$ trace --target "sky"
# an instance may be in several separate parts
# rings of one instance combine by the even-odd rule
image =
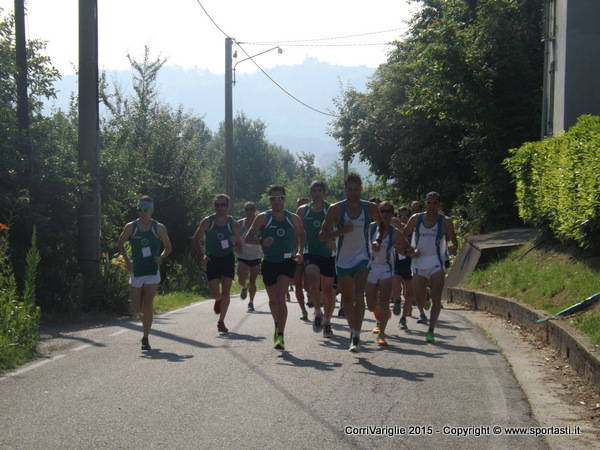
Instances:
[[[385,61],[388,47],[381,45],[355,45],[384,43],[402,37],[407,27],[406,22],[418,6],[408,0],[199,0],[219,27],[229,36],[240,42],[248,42],[242,46],[251,56],[273,47],[275,45],[251,45],[250,42],[272,42],[310,40],[361,34],[366,35],[349,38],[278,44],[284,52],[270,51],[255,58],[256,62],[267,69],[272,66],[301,64],[306,58],[313,58],[336,65],[376,67]],[[216,74],[225,73],[225,36],[204,13],[197,0],[97,0],[99,27],[99,69],[104,70],[123,70],[129,68],[127,53],[139,60],[143,55],[145,45],[149,46],[152,57],[167,58],[166,65],[204,69]],[[62,74],[75,73],[78,61],[78,0],[26,0],[26,33],[28,39],[38,38],[47,41],[47,54]],[[236,66],[237,73],[250,73],[258,70],[250,60]],[[14,10],[14,0],[0,0],[0,6],[5,14]],[[239,48],[237,62],[246,57]],[[322,46],[325,44],[344,44],[344,46]]]

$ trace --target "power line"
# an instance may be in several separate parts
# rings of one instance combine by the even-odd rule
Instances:
[[[200,1],[201,0],[196,0],[196,1],[201,8],[203,10],[205,14],[219,31],[226,37],[230,37],[214,20],[205,8]]]
[[[338,117],[340,116],[331,113],[325,112],[314,107],[306,103],[295,96],[282,86],[269,75],[248,53],[240,44],[241,43],[236,42],[236,44],[265,76],[287,95],[296,101],[309,109],[321,114],[333,117]]]
[[[368,32],[357,34],[347,35],[331,37],[319,38],[296,40],[291,40],[269,41],[247,42],[240,42],[240,44],[265,45],[288,44],[294,43],[311,42],[330,40],[344,39],[386,33],[404,30],[403,28],[394,28],[392,29],[382,30],[378,31]]]
[[[287,47],[350,47],[373,46],[383,46],[392,45],[392,42],[368,43],[361,43],[333,44],[288,44],[282,43],[278,44],[274,42],[275,43],[249,43],[247,42],[243,44],[257,46],[264,46],[281,45]]]

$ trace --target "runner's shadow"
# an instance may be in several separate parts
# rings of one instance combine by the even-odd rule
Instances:
[[[436,329],[439,328],[447,329],[457,331],[469,331],[473,329],[472,327],[463,327],[452,325],[448,325],[447,322],[439,319],[436,325]]]
[[[162,352],[159,348],[154,348],[150,350],[143,351],[141,357],[146,359],[161,360],[165,360],[169,362],[183,362],[186,360],[193,358],[193,355],[179,355],[174,353],[166,352]]]
[[[277,363],[280,365],[292,366],[301,367],[311,367],[318,370],[325,371],[331,371],[342,366],[342,364],[338,362],[327,362],[315,360],[307,359],[301,359],[296,357],[290,353],[285,350],[282,354],[282,359],[290,364]]]
[[[368,371],[362,373],[384,377],[392,377],[404,379],[408,381],[421,382],[428,378],[433,378],[434,374],[429,372],[411,372],[396,368],[385,368],[376,365],[364,358],[359,357],[355,364],[359,364]]]
[[[447,352],[441,353],[430,353],[418,350],[412,348],[408,348],[400,345],[389,345],[385,347],[381,347],[381,351],[388,351],[396,353],[403,355],[420,356],[431,358],[440,358],[447,354]],[[388,340],[390,343],[395,342],[399,344],[404,340],[399,339],[395,336],[388,335]],[[427,344],[424,341],[423,344]],[[403,341],[406,342],[406,340]]]
[[[347,349],[349,345],[349,339],[338,335],[334,335],[333,337],[319,342],[319,345],[325,347],[330,348],[343,349]]]
[[[264,341],[266,338],[263,336],[258,336],[243,334],[236,333],[231,331],[226,334],[221,334],[217,337],[220,339],[235,340],[242,340],[252,342],[257,342]]]
[[[152,328],[151,335],[157,336],[185,344],[201,348],[214,348],[214,346],[195,340],[159,330]],[[125,323],[120,326],[133,330],[141,331],[143,330],[141,326],[130,323]]]

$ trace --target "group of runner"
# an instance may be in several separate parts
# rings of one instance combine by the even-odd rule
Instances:
[[[193,235],[192,242],[205,268],[210,292],[214,299],[214,312],[219,315],[216,329],[221,333],[228,333],[225,320],[230,301],[230,291],[235,273],[235,253],[242,300],[249,296],[248,311],[253,312],[257,276],[262,274],[274,323],[274,347],[281,350],[285,348],[284,336],[288,314],[286,301],[291,283],[295,280],[295,291],[302,313],[301,319],[308,320],[302,289],[307,293],[306,303],[314,309],[313,330],[328,338],[333,337],[331,320],[335,307],[336,290],[341,294],[341,307],[350,329],[349,351],[359,352],[365,308],[365,293],[368,307],[374,314],[377,324],[374,330],[379,345],[387,345],[385,331],[391,315],[389,299],[393,299],[393,311],[400,317],[400,327],[406,329],[413,304],[420,310],[419,322],[429,326],[426,336],[427,342],[435,342],[434,331],[441,308],[441,297],[445,276],[444,270],[450,254],[456,254],[457,242],[451,220],[439,212],[440,195],[434,191],[426,195],[423,212],[419,201],[399,209],[396,216],[393,204],[387,201],[368,201],[361,199],[362,183],[359,174],[349,173],[345,180],[345,199],[332,205],[325,201],[326,187],[322,181],[314,181],[310,186],[310,198],[300,203],[296,213],[284,209],[286,189],[279,185],[271,186],[267,192],[271,209],[256,215],[256,204],[248,202],[244,205],[245,217],[236,221],[228,214],[230,199],[225,193],[214,196],[215,213],[203,219]],[[145,195],[138,202],[140,217],[126,225],[119,239],[119,249],[131,271],[132,303],[136,311],[141,313],[144,326],[142,349],[150,349],[148,337],[152,320],[152,302],[160,277],[159,266],[172,249],[165,226],[152,219],[153,201]],[[429,320],[425,314],[424,306],[429,291],[432,304]],[[124,245],[128,239],[133,253],[129,258]],[[405,302],[401,309],[401,290],[404,294]]]

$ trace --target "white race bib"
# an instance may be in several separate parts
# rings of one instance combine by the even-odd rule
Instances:
[[[292,257],[292,253],[284,253],[284,259],[290,259]]]
[[[152,255],[150,247],[142,247],[141,252],[142,250],[142,255],[144,258],[151,257]]]
[[[225,249],[229,248],[229,242],[226,238],[225,240],[221,240],[221,246],[224,250]]]

